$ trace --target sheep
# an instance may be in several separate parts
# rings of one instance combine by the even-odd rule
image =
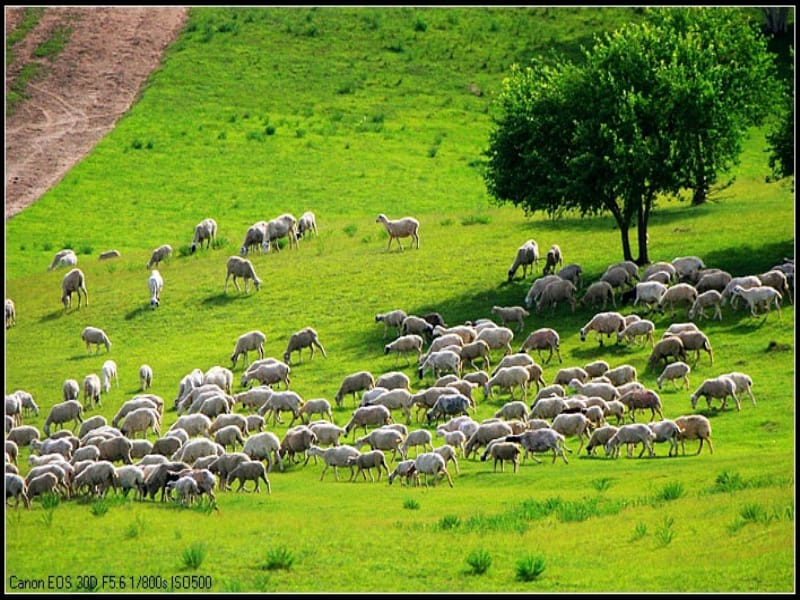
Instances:
[[[206,437],[210,437],[209,430],[213,421],[207,416],[200,413],[191,414],[180,416],[170,428],[170,431],[178,429],[182,429],[191,437],[201,435]]]
[[[583,271],[581,266],[576,263],[572,263],[565,266],[558,271],[557,276],[562,279],[570,281],[577,289],[580,288],[582,279]]]
[[[147,270],[153,267],[158,266],[160,262],[165,260],[171,256],[173,251],[172,247],[168,244],[165,244],[153,250],[150,258],[146,265]]]
[[[167,495],[167,484],[171,481],[176,481],[179,477],[179,473],[191,467],[185,463],[172,461],[148,466],[143,468],[144,478],[144,482],[141,489],[143,499],[148,496],[153,500],[160,489],[161,491],[161,502],[166,501]]]
[[[479,359],[482,361],[482,366],[489,368],[491,365],[491,348],[488,342],[484,339],[478,339],[463,345],[460,353],[462,366],[468,364],[477,370],[475,361]]]
[[[408,483],[409,481],[413,481],[417,475],[416,470],[416,464],[414,459],[408,459],[399,462],[393,471],[389,474],[388,479],[389,485],[392,485],[394,479],[401,476],[401,486],[404,480]]]
[[[457,325],[446,328],[442,326],[435,326],[431,333],[432,337],[438,337],[450,334],[457,334],[461,339],[463,344],[469,343],[477,339],[478,332],[474,326],[464,324],[466,325]]]
[[[620,393],[616,386],[612,384],[603,382],[597,382],[591,381],[583,384],[579,379],[573,377],[567,385],[568,388],[574,390],[580,394],[588,396],[597,396],[608,402],[620,398]]]
[[[508,271],[508,280],[510,283],[513,279],[517,270],[522,266],[523,272],[522,279],[526,278],[529,266],[533,273],[533,268],[538,265],[539,256],[538,245],[535,240],[529,239],[517,249],[514,261]]]
[[[271,494],[271,487],[264,464],[259,461],[245,460],[241,459],[236,465],[227,472],[225,478],[220,475],[220,482],[224,481],[227,489],[233,481],[238,481],[239,485],[235,492],[243,491],[248,492],[244,485],[248,481],[252,481],[255,483],[254,492],[260,492],[260,482],[264,481],[268,494]]]
[[[708,338],[702,331],[687,331],[668,335],[680,338],[683,344],[685,351],[695,351],[695,364],[699,361],[700,351],[704,351],[710,356],[710,364],[713,365],[713,351]]]
[[[310,348],[310,360],[312,360],[315,353],[315,348],[319,349],[325,359],[327,355],[324,348],[320,342],[317,332],[312,327],[307,327],[291,335],[288,344],[283,356],[284,362],[288,364],[290,363],[291,354],[296,351],[298,352],[298,361],[301,357],[303,348]]]
[[[521,366],[512,366],[499,369],[497,371],[484,386],[484,397],[488,398],[492,396],[492,391],[493,387],[500,387],[508,390],[512,400],[514,399],[514,389],[518,387],[521,391],[521,397],[523,401],[527,399],[527,388],[531,374],[527,367]]]
[[[750,309],[750,316],[754,318],[757,316],[756,309],[763,307],[766,309],[764,315],[766,319],[766,314],[770,311],[770,307],[773,303],[778,313],[778,319],[781,320],[781,312],[780,303],[782,299],[782,295],[775,288],[768,286],[756,286],[746,289],[739,285],[733,287],[732,293],[736,296],[743,298],[747,303]]]
[[[746,392],[749,396],[754,407],[756,405],[756,401],[752,392],[752,388],[753,382],[750,376],[741,372],[730,372],[725,375],[734,381],[737,393]]]
[[[336,446],[339,445],[339,438],[345,434],[345,429],[332,423],[328,423],[324,421],[317,421],[309,424],[309,428],[317,435],[318,445],[332,445]]]
[[[672,282],[673,277],[669,272],[665,271],[656,271],[648,276],[643,282],[656,282],[662,285],[667,286]]]
[[[472,451],[485,446],[491,441],[498,438],[514,434],[512,427],[506,421],[492,421],[480,424],[473,434],[469,437],[464,447],[464,455],[467,459]]]
[[[569,464],[564,451],[570,451],[566,448],[564,435],[550,428],[543,428],[539,429],[525,431],[520,434],[514,434],[505,436],[504,441],[519,444],[524,450],[523,460],[529,456],[538,463],[542,463],[533,453],[551,451],[553,455],[553,463],[555,463],[559,455],[565,464]]]
[[[726,375],[721,375],[714,378],[706,378],[690,397],[692,409],[695,409],[698,401],[700,397],[705,397],[709,410],[711,407],[712,399],[720,399],[722,402],[721,409],[724,410],[727,405],[727,400],[728,396],[732,397],[736,405],[737,411],[741,410],[740,400],[736,394],[736,384],[732,378]]]
[[[136,396],[122,404],[113,418],[111,423],[113,427],[117,427],[118,423],[128,414],[134,410],[141,408],[149,408],[159,412],[158,405],[154,400],[146,396]]]
[[[324,398],[313,398],[305,401],[299,409],[299,413],[302,423],[307,424],[310,420],[312,415],[318,414],[323,419],[327,417],[332,424],[334,421],[332,414],[332,410],[330,402]]]
[[[561,413],[554,417],[552,421],[551,428],[564,436],[577,436],[580,441],[580,445],[577,453],[580,453],[584,443],[584,436],[588,442],[592,426],[591,421],[583,413]]]
[[[137,439],[132,440],[131,459],[142,459],[143,457],[151,454],[153,446],[153,443],[146,439]]]
[[[453,487],[453,481],[448,471],[447,471],[445,458],[436,452],[427,452],[421,454],[415,458],[415,480],[418,484],[420,474],[424,475],[424,482],[426,487],[428,487],[428,475],[432,475],[433,479],[433,486],[437,484],[438,479],[442,476],[446,477],[451,488]]]
[[[625,268],[620,266],[612,266],[607,269],[601,277],[600,280],[609,284],[612,289],[619,289],[621,290],[627,287],[634,287],[636,284],[636,277]]]
[[[782,270],[774,268],[757,276],[761,283],[761,285],[771,287],[777,291],[783,296],[787,297],[790,303],[792,303],[791,287],[787,276]]]
[[[80,309],[84,298],[87,308],[89,304],[88,297],[88,293],[85,282],[85,274],[78,268],[74,268],[64,275],[62,282],[62,295],[61,300],[64,306],[65,313],[71,304],[72,293],[76,293],[78,297],[78,308]],[[81,295],[83,293],[83,300]]]
[[[732,279],[731,273],[718,269],[704,274],[703,273],[695,285],[696,290],[701,294],[711,290],[717,291],[721,294]]]
[[[289,375],[291,370],[289,366],[284,363],[275,361],[277,362],[266,364],[260,364],[254,368],[250,368],[242,374],[241,383],[242,387],[246,387],[250,381],[256,380],[263,386],[267,386],[280,383],[283,383],[288,390],[291,382]]]
[[[363,445],[369,445],[372,450],[381,450],[385,452],[392,451],[392,460],[396,459],[398,452],[402,458],[406,458],[406,452],[403,446],[404,438],[402,434],[396,430],[385,427],[381,427],[355,440],[353,445],[356,449],[360,449]]]
[[[10,440],[5,440],[5,450],[6,458],[9,459],[12,463],[16,464],[19,452],[19,448],[15,442]],[[5,461],[8,462],[8,460]]]
[[[496,411],[493,416],[496,418],[500,418],[508,421],[514,419],[525,420],[528,410],[527,404],[522,401],[511,401],[507,402]]]
[[[22,411],[21,402],[18,395],[15,393],[13,394],[9,394],[5,396],[5,414],[13,418],[12,426],[16,426],[22,424]]]
[[[605,377],[607,377],[612,385],[618,387],[630,382],[637,381],[637,371],[634,366],[627,364],[623,364],[611,369],[605,373]]]
[[[160,273],[157,269],[153,269],[147,281],[150,294],[150,304],[151,308],[157,308],[160,304],[160,297],[164,283],[163,279]]]
[[[245,441],[242,452],[247,455],[253,460],[259,461],[266,460],[267,464],[267,471],[271,471],[273,465],[277,464],[282,472],[284,469],[280,452],[280,440],[274,432],[265,431],[249,436]]]
[[[705,269],[705,264],[699,257],[693,256],[687,256],[683,257],[677,257],[672,260],[671,263],[675,268],[675,274],[679,281],[694,280],[695,274],[701,269]]]
[[[304,238],[306,233],[311,232],[317,237],[318,232],[315,215],[312,211],[307,211],[302,214],[298,220],[297,229],[297,237]]]
[[[610,425],[604,425],[593,430],[586,446],[587,454],[591,456],[595,454],[595,449],[599,446],[605,447],[606,443],[617,433],[618,427]]]
[[[280,247],[277,241],[285,237],[288,239],[288,246],[298,248],[297,231],[298,221],[291,213],[284,213],[270,220],[267,224],[267,239],[262,246],[267,252],[273,245],[278,252]]]
[[[12,441],[18,445],[16,446],[29,446],[32,440],[38,440],[41,436],[39,430],[35,427],[31,425],[17,425],[7,432],[6,440]]]
[[[135,437],[138,432],[142,433],[144,438],[146,438],[148,429],[151,429],[155,435],[160,435],[160,417],[156,410],[146,407],[133,410],[127,414],[119,430],[127,437]]]
[[[521,451],[520,447],[517,443],[506,441],[503,439],[496,439],[489,443],[481,457],[481,461],[487,461],[490,456],[494,459],[494,471],[495,473],[498,461],[501,466],[501,471],[504,472],[504,465],[506,461],[512,462],[514,474],[518,471],[519,462],[519,458]]]
[[[736,299],[738,295],[733,293],[733,289],[737,286],[747,289],[754,287],[758,287],[762,285],[760,279],[756,275],[733,277],[725,287],[721,293],[722,297],[721,305],[724,306],[729,299],[732,309],[736,307]]]
[[[585,341],[587,332],[594,331],[601,347],[603,344],[603,337],[604,333],[609,339],[613,335],[618,334],[625,329],[624,317],[618,312],[610,311],[612,312],[603,312],[595,314],[580,330],[580,338],[582,342]]]
[[[545,259],[545,265],[543,269],[543,275],[547,275],[554,272],[556,265],[563,266],[563,259],[561,249],[557,244],[553,244],[547,251]]]
[[[462,375],[462,381],[469,382],[467,383],[473,384],[481,388],[487,383],[490,377],[489,374],[482,370],[478,370],[474,372],[468,373]],[[462,356],[462,363],[463,361],[463,354]]]
[[[406,374],[400,371],[391,371],[377,377],[374,385],[377,387],[383,387],[388,390],[397,389],[405,389],[410,391],[410,379]]]
[[[635,285],[635,298],[633,303],[634,307],[640,304],[646,307],[649,312],[659,306],[664,295],[669,288],[664,284],[658,281],[646,280]]]
[[[324,449],[313,444],[307,451],[307,456],[322,457],[325,464],[320,479],[321,482],[328,469],[332,466],[336,482],[338,479],[338,467],[350,467],[351,477],[353,474],[353,465],[348,463],[350,458],[359,456],[360,452],[355,447],[347,445],[336,446]]]
[[[535,418],[552,419],[562,412],[567,409],[567,405],[563,397],[554,396],[540,398],[534,402],[528,415],[528,419]]]
[[[245,367],[250,365],[248,351],[256,351],[260,359],[264,359],[264,351],[263,346],[267,336],[259,330],[252,330],[241,335],[237,339],[233,352],[231,356],[232,368],[235,368],[239,357],[244,356]]]
[[[153,378],[153,372],[151,367],[146,364],[142,364],[139,369],[138,373],[140,386],[140,391],[144,392],[151,387]]]
[[[618,343],[626,339],[628,343],[635,344],[639,339],[642,346],[646,346],[646,344],[649,340],[652,349],[655,345],[654,337],[655,325],[651,320],[645,319],[639,319],[629,324],[622,330],[617,333],[617,339]]]
[[[679,436],[683,453],[685,456],[685,440],[697,439],[701,440],[696,454],[700,454],[704,442],[707,442],[710,454],[713,454],[713,447],[711,437],[711,424],[708,418],[702,415],[677,416],[674,420],[680,431]]]
[[[376,314],[375,318],[375,322],[384,322],[384,340],[390,327],[395,328],[399,331],[401,328],[405,319],[408,316],[406,312],[401,309],[396,309],[380,314]]]
[[[648,425],[644,424],[633,423],[621,426],[605,445],[606,456],[614,458],[619,456],[619,446],[623,444],[628,444],[628,457],[632,457],[632,447],[639,443],[643,443],[643,447],[639,455],[640,459],[646,449],[648,452],[649,456],[654,456],[653,442],[655,441],[656,435]]]
[[[67,266],[76,266],[78,262],[77,254],[71,249],[62,249],[56,253],[47,271],[51,271],[57,268]]]
[[[26,509],[30,509],[30,500],[28,494],[28,487],[23,477],[18,474],[10,473],[5,473],[5,488],[6,504],[10,498],[14,498],[15,502],[15,510],[19,505],[20,500],[21,498]]]
[[[398,388],[391,390],[386,390],[370,400],[366,403],[362,401],[361,406],[374,405],[382,405],[387,407],[390,411],[400,409],[406,418],[406,422],[410,424],[411,420],[411,407],[413,402],[411,393],[407,390],[402,388]],[[381,388],[372,388],[374,390]]]
[[[554,274],[552,275],[546,275],[535,280],[529,289],[525,297],[524,302],[525,306],[529,308],[535,304],[537,304],[546,286],[552,282],[562,279]]]
[[[30,393],[24,390],[17,390],[15,393],[20,400],[22,412],[23,415],[29,415],[32,413],[37,417],[39,413],[39,407]]]
[[[366,481],[366,474],[364,471],[368,472],[372,481],[375,481],[372,471],[373,467],[378,469],[378,481],[380,481],[382,473],[385,469],[388,477],[389,471],[384,453],[380,450],[372,450],[364,453],[361,453],[357,456],[351,456],[347,458],[347,466],[357,467],[357,470],[351,474],[350,481],[353,481],[361,473]]]
[[[509,323],[517,323],[517,330],[521,332],[524,327],[524,318],[530,316],[530,314],[523,306],[502,306],[494,305],[491,310],[491,314],[496,314],[500,317],[503,327]]]
[[[78,400],[69,400],[53,405],[44,423],[43,430],[46,436],[50,437],[50,425],[55,424],[59,425],[73,421],[76,426],[83,421],[82,413],[84,408]]]
[[[602,306],[601,310],[605,311],[609,299],[611,300],[612,306],[616,307],[616,301],[613,287],[606,281],[598,281],[592,283],[587,289],[580,301],[581,306],[589,305],[593,309],[598,301],[602,301]]]
[[[110,462],[114,462],[120,460],[126,464],[132,464],[132,459],[130,454],[133,446],[131,441],[125,437],[121,436],[114,436],[98,443],[97,446],[100,452],[99,456],[99,460],[105,460]]]
[[[422,447],[423,451],[427,451],[429,447],[433,452],[432,436],[429,431],[422,429],[418,429],[413,431],[410,431],[403,441],[401,447],[401,453],[403,457],[407,457],[409,453],[409,449],[413,447],[414,448]],[[415,454],[418,455],[419,451],[415,449]]]
[[[669,325],[662,336],[662,338],[668,337],[671,334],[676,334],[688,331],[699,331],[699,329],[695,323],[691,322],[686,322],[684,323],[673,323]]]
[[[662,419],[662,421],[647,423],[655,435],[654,443],[659,443],[668,442],[670,446],[668,456],[673,456],[673,450],[676,457],[678,453],[678,442],[680,434],[680,430],[677,424],[672,419]]]
[[[94,463],[89,465],[75,477],[73,484],[73,489],[77,492],[84,488],[92,495],[104,496],[109,487],[113,488],[116,494],[118,486],[118,476],[116,468],[111,461],[102,458]]]
[[[692,306],[697,297],[697,290],[691,285],[687,283],[678,283],[668,288],[659,301],[658,308],[662,315],[665,313],[665,307],[670,306],[671,316],[675,317],[675,306],[681,304],[686,304],[688,309]]]
[[[651,275],[659,271],[665,271],[669,273],[672,279],[675,279],[676,275],[676,269],[671,263],[663,261],[659,261],[646,266],[641,277],[642,281],[646,280]]]
[[[97,405],[101,405],[101,399],[102,385],[99,377],[94,372],[85,376],[82,387],[83,391],[83,396],[84,408],[93,408]]]
[[[418,363],[423,362],[431,353],[438,352],[445,349],[451,349],[460,354],[464,341],[461,336],[456,333],[446,333],[438,335],[434,331],[434,336],[427,353],[426,353],[418,359]],[[456,348],[448,348],[452,346]]]
[[[41,455],[50,454],[60,454],[64,459],[69,460],[74,449],[73,443],[68,438],[62,437],[60,438],[51,438],[41,441],[35,439],[30,442],[30,448],[32,452],[36,452]]]
[[[382,223],[389,235],[389,243],[387,246],[387,251],[390,249],[392,241],[396,240],[401,252],[403,249],[401,238],[408,237],[412,237],[411,248],[416,242],[416,248],[419,249],[419,237],[418,232],[420,224],[418,220],[412,217],[406,217],[395,220],[390,220],[383,214],[379,214],[376,221]]]
[[[344,395],[351,394],[355,404],[356,393],[365,390],[369,390],[375,387],[375,377],[368,371],[359,371],[346,376],[343,380],[334,398],[335,402],[337,406],[342,406]]]
[[[110,391],[112,380],[116,380],[117,387],[119,387],[117,368],[115,361],[109,359],[105,361],[101,369],[102,389],[106,393]]]
[[[536,305],[537,314],[547,307],[551,307],[554,315],[556,307],[559,302],[564,301],[568,302],[573,313],[575,312],[576,304],[575,296],[576,288],[570,281],[559,278],[557,280],[547,284],[542,292]]]
[[[626,406],[631,417],[632,422],[635,422],[635,414],[636,410],[651,409],[651,421],[657,413],[661,419],[664,419],[662,408],[662,403],[659,395],[653,390],[646,389],[644,390],[634,390],[626,393],[620,397],[620,401]]]
[[[552,383],[565,386],[574,378],[578,378],[583,384],[589,379],[589,375],[585,369],[576,366],[574,367],[562,368],[557,373]]]
[[[102,329],[90,326],[86,326],[81,333],[81,338],[85,343],[88,353],[91,353],[91,344],[95,344],[96,348],[96,354],[99,353],[99,349],[101,344],[105,346],[109,353],[112,345],[106,333]]]
[[[511,329],[504,327],[495,327],[481,330],[477,335],[476,341],[482,340],[486,342],[491,350],[504,349],[504,356],[513,353],[511,345],[514,333]]]
[[[291,412],[292,416],[289,426],[290,428],[295,420],[300,418],[300,408],[303,403],[303,398],[296,392],[289,390],[278,392],[272,392],[268,397],[265,403],[257,411],[259,415],[264,416],[267,420],[271,414],[273,420],[273,424],[282,423],[281,412]]]
[[[418,368],[418,373],[419,379],[423,379],[425,372],[428,370],[432,371],[433,375],[438,378],[442,372],[451,372],[456,373],[460,378],[462,369],[461,362],[461,358],[457,353],[450,350],[443,350],[434,352],[428,354]]]
[[[193,240],[191,246],[191,253],[194,253],[199,245],[201,249],[204,241],[206,243],[206,248],[210,248],[210,245],[216,240],[217,228],[217,222],[212,218],[206,218],[195,226]]]
[[[382,405],[373,405],[356,408],[351,417],[344,427],[346,436],[352,429],[354,438],[357,427],[363,427],[366,435],[368,425],[377,426],[387,425],[393,422],[391,416],[390,410],[386,407]]]
[[[683,343],[679,337],[670,336],[662,339],[654,345],[648,359],[648,367],[654,369],[663,359],[665,366],[667,363],[667,359],[671,357],[675,360],[685,362],[686,360],[686,352],[684,348]]]
[[[16,324],[16,310],[14,301],[10,298],[6,298],[5,303],[5,324],[6,330]]]
[[[446,444],[458,450],[463,457],[464,452],[464,448],[467,438],[465,433],[461,430],[451,431],[447,431],[439,427],[437,430],[437,436],[442,437]]]
[[[134,465],[125,465],[115,468],[116,480],[123,495],[127,497],[130,490],[134,490],[139,498],[143,500],[144,474],[142,467]]]
[[[49,473],[44,473],[27,481],[27,493],[29,501],[34,499],[37,496],[52,493],[57,493],[58,480],[56,475]]]
[[[240,248],[240,256],[245,257],[249,251],[257,249],[263,250],[265,242],[268,242],[268,223],[262,220],[255,223],[249,227],[246,233],[245,238]]]
[[[255,290],[259,290],[261,285],[261,279],[258,278],[253,265],[248,259],[233,255],[229,257],[226,264],[227,269],[224,290],[227,294],[228,280],[233,275],[233,283],[237,291],[242,291],[237,282],[237,278],[242,278],[244,281],[244,292],[248,293],[249,280],[252,280]]]
[[[662,382],[671,381],[674,389],[678,389],[675,380],[682,379],[682,387],[688,390],[690,385],[689,379],[689,375],[691,371],[691,367],[686,363],[682,361],[677,361],[666,365],[663,371],[657,378],[658,389],[662,390]]]
[[[531,350],[536,350],[541,358],[542,351],[549,350],[548,358],[542,362],[548,363],[552,358],[554,351],[556,354],[560,363],[563,362],[560,353],[560,338],[558,334],[554,329],[548,328],[541,328],[531,332],[522,345],[519,351],[521,353]]]
[[[293,459],[298,454],[305,454],[306,450],[312,445],[318,444],[318,439],[315,433],[305,425],[301,425],[296,427],[288,429],[281,442],[280,447],[281,457],[288,458],[293,462],[298,462]]]
[[[423,410],[427,412],[429,410],[433,407],[436,401],[441,395],[453,393],[454,388],[447,386],[432,386],[419,391],[412,395],[412,405],[418,406],[417,407],[416,415],[418,420],[420,420],[420,414]]]

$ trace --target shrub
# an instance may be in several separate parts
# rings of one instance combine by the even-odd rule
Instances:
[[[280,569],[289,570],[294,562],[294,558],[290,550],[288,550],[284,545],[270,550],[267,553],[266,561],[262,567],[266,570],[275,570]]]
[[[195,569],[199,568],[205,559],[206,551],[205,545],[201,542],[197,542],[184,549],[182,556],[184,567],[191,569]]]
[[[412,498],[411,498],[404,500],[403,507],[410,510],[416,510],[420,508],[420,505],[418,501]]]
[[[544,557],[538,555],[536,556],[529,555],[519,559],[516,563],[515,571],[517,580],[529,582],[538,579],[544,571],[545,567],[545,561]]]
[[[446,515],[440,519],[439,523],[439,527],[444,530],[449,530],[457,528],[460,524],[460,518],[456,515]]]
[[[467,564],[469,565],[473,574],[480,575],[486,572],[491,565],[492,561],[490,553],[488,551],[479,548],[470,552],[466,559]]]

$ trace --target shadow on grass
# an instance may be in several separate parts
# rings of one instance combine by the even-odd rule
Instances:
[[[130,311],[125,314],[125,320],[131,320],[140,317],[145,314],[154,310],[148,305],[144,306],[141,306]]]
[[[251,297],[256,292],[251,285],[247,293],[246,294],[242,288],[242,291],[236,291],[235,288],[228,291],[206,297],[202,302],[202,305],[206,307],[212,307],[225,306],[233,302]]]

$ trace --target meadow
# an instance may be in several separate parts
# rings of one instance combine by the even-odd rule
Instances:
[[[374,316],[398,307],[413,315],[438,310],[451,325],[489,316],[492,305],[521,305],[534,277],[505,281],[517,247],[531,237],[544,249],[555,243],[584,270],[584,288],[622,257],[618,233],[610,217],[551,219],[492,202],[480,172],[491,123],[492,98],[511,64],[555,48],[572,56],[596,34],[641,16],[635,9],[202,9],[192,9],[191,21],[133,107],[95,150],[39,201],[6,223],[6,297],[16,301],[18,323],[5,334],[6,392],[27,389],[40,406],[40,414],[23,421],[41,428],[67,377],[81,380],[111,357],[119,366],[120,384],[102,397],[102,406],[84,413],[112,418],[121,404],[138,393],[138,367],[147,362],[155,371],[152,390],[171,408],[181,378],[193,369],[228,366],[236,337],[254,328],[266,333],[265,355],[281,357],[291,334],[308,325],[316,329],[329,357],[293,357],[291,388],[305,398],[333,398],[344,376],[359,370],[406,372],[416,392],[434,381],[384,353],[384,329]],[[793,305],[784,300],[781,313],[756,318],[724,306],[722,321],[701,322],[715,350],[713,367],[704,354],[693,367],[690,390],[661,390],[666,418],[698,412],[712,419],[714,454],[687,441],[685,455],[669,458],[662,444],[653,459],[568,454],[569,464],[526,460],[515,474],[473,457],[460,460],[453,486],[411,487],[322,475],[322,464],[290,464],[269,473],[272,494],[220,492],[216,511],[207,502],[191,507],[111,495],[104,499],[34,500],[31,510],[5,508],[5,592],[90,590],[108,592],[278,592],[783,593],[795,591],[795,394]],[[692,208],[685,199],[660,198],[649,227],[651,260],[693,255],[734,275],[760,274],[794,253],[794,181],[769,179],[764,129],[752,129],[739,164],[723,175],[708,204]],[[559,306],[554,312],[532,313],[513,345],[541,326],[559,331],[563,362],[542,363],[547,384],[560,368],[599,360],[636,366],[641,383],[655,389],[658,372],[647,369],[648,348],[580,340],[579,331],[596,310]],[[263,284],[257,292],[223,291],[226,257],[237,254],[249,224],[288,212],[297,215],[314,210],[320,235],[300,240],[300,248],[249,256]],[[705,378],[736,370],[752,375],[756,405],[743,397],[741,411],[691,406],[689,395]],[[63,270],[47,271],[54,253],[71,246],[86,276],[90,306],[64,311],[60,299]],[[420,219],[420,249],[387,250],[388,238],[376,214]],[[160,308],[150,309],[146,264],[154,247],[171,243],[175,254],[159,267],[165,281]],[[208,216],[218,220],[218,240],[211,248],[189,253],[194,225]],[[79,336],[87,324],[105,329],[113,344],[110,352],[88,353]],[[477,391],[476,421],[490,416],[510,398],[502,392],[487,400]],[[670,323],[688,320],[684,312],[652,316],[658,337]],[[333,414],[342,426],[355,405],[350,397]],[[172,426],[178,414],[167,409],[161,431]],[[118,259],[99,261],[100,252],[119,249]],[[20,471],[27,472],[28,449],[20,450]],[[282,438],[287,425],[268,426]],[[233,371],[238,392],[242,362]]]

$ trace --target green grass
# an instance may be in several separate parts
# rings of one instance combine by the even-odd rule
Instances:
[[[408,374],[416,391],[434,382],[383,354],[383,327],[373,316],[398,307],[413,315],[438,310],[451,325],[490,316],[491,306],[521,304],[533,279],[505,282],[516,248],[528,238],[561,246],[566,261],[582,264],[586,286],[622,255],[611,217],[547,219],[495,204],[487,196],[479,170],[490,127],[490,100],[510,64],[550,48],[571,49],[637,11],[629,9],[203,9],[192,9],[192,19],[137,103],[95,150],[38,202],[6,222],[6,295],[17,304],[17,325],[6,332],[6,391],[31,391],[42,411],[24,421],[41,428],[66,379],[99,372],[106,357],[116,360],[121,380],[92,412],[111,420],[120,404],[138,393],[138,367],[145,362],[155,370],[152,391],[171,406],[181,378],[193,369],[227,364],[237,336],[254,328],[266,332],[265,354],[281,358],[291,333],[314,326],[329,356],[292,364],[292,388],[304,398],[333,398],[344,376],[364,368],[376,375],[399,368]],[[724,307],[723,320],[701,324],[714,346],[714,366],[703,360],[692,368],[690,391],[665,388],[661,393],[666,418],[691,413],[689,395],[703,378],[738,369],[752,375],[757,405],[722,412],[697,409],[712,418],[714,453],[694,454],[697,442],[687,442],[687,454],[669,459],[663,444],[652,459],[569,456],[569,464],[526,460],[517,473],[497,472],[477,458],[460,459],[452,490],[445,481],[426,488],[348,480],[347,469],[320,482],[321,462],[269,473],[272,494],[218,492],[216,507],[207,502],[189,509],[109,495],[105,510],[75,499],[6,512],[6,571],[17,577],[46,579],[49,574],[118,573],[120,552],[126,557],[123,575],[209,576],[215,592],[706,592],[788,592],[794,589],[794,306],[784,303],[782,318],[753,319]],[[650,257],[656,261],[693,253],[735,275],[760,273],[794,252],[793,181],[769,182],[763,130],[755,129],[747,140],[741,165],[719,180],[733,182],[703,207],[661,198],[651,218]],[[315,211],[320,235],[301,240],[299,249],[250,256],[263,285],[259,292],[223,292],[226,258],[237,252],[249,224],[286,212],[299,213]],[[544,379],[549,383],[559,368],[598,360],[635,366],[644,385],[656,387],[645,348],[580,341],[579,332],[593,311],[561,307],[553,314],[531,314],[513,345],[539,326],[558,330],[564,363],[544,364]],[[65,313],[59,300],[62,271],[46,271],[53,254],[67,243],[76,249],[88,286],[90,307]],[[387,235],[375,218],[380,213],[420,219],[420,250],[386,251]],[[176,250],[159,268],[166,282],[159,309],[150,309],[145,265],[153,249],[167,242]],[[219,222],[218,245],[189,254],[194,225],[211,215]],[[78,335],[87,324],[104,328],[113,343],[111,353],[88,354]],[[491,566],[481,576],[464,577],[466,559],[475,547],[491,553]],[[477,394],[477,421],[490,416],[509,398],[500,392],[489,402]],[[264,569],[272,553],[281,565],[280,548],[288,552],[292,568]],[[86,544],[87,525],[102,528],[104,544]],[[354,407],[349,397],[333,416],[343,426]],[[114,247],[120,258],[99,262],[96,255]],[[673,320],[654,315],[658,336]],[[24,475],[30,450],[23,448],[18,461]],[[178,417],[165,411],[162,432]],[[484,91],[481,97],[469,92],[471,81]],[[268,428],[283,437],[287,425]],[[350,79],[352,92],[337,92]],[[234,371],[237,392],[242,365]]]

